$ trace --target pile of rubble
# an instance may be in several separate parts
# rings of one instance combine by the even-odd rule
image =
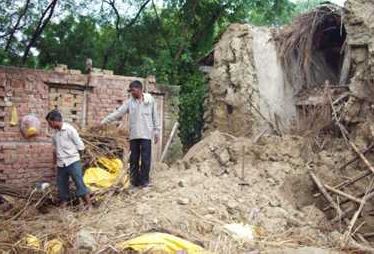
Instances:
[[[117,195],[113,194],[104,199],[101,206],[89,212],[79,213],[68,210],[64,211],[53,209],[47,214],[35,216],[32,221],[18,220],[11,221],[5,231],[0,234],[0,242],[16,242],[26,234],[31,233],[41,236],[56,236],[68,243],[67,247],[72,250],[83,248],[76,235],[89,234],[92,241],[90,251],[103,250],[120,242],[149,231],[168,232],[198,243],[214,253],[240,253],[244,251],[267,250],[312,246],[320,248],[339,249],[342,235],[332,226],[323,212],[317,208],[318,204],[312,195],[317,191],[307,172],[313,167],[319,176],[322,171],[327,178],[330,169],[336,168],[352,156],[349,151],[343,150],[344,143],[336,141],[330,151],[326,150],[318,153],[312,153],[304,138],[293,136],[263,136],[255,142],[245,138],[236,138],[226,133],[214,132],[190,149],[183,160],[170,167],[164,164],[154,166],[152,179],[155,185],[151,188],[130,190]],[[239,239],[234,233],[227,230],[228,225],[241,225],[245,228],[253,228],[252,235]]]

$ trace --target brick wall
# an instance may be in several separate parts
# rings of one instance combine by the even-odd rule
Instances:
[[[158,89],[153,76],[147,79],[112,75],[108,72],[102,73],[92,73],[88,75],[81,74],[77,71],[64,68],[57,71],[47,71],[27,69],[0,67],[0,183],[19,184],[29,184],[41,180],[52,180],[54,174],[52,160],[52,148],[49,130],[44,118],[49,110],[57,108],[63,112],[65,120],[72,123],[78,128],[97,124],[108,114],[128,99],[127,90],[129,83],[136,78],[146,85],[147,90],[153,94],[156,100],[163,126],[165,121],[163,117],[163,112],[168,111],[168,104],[164,103],[168,89]],[[15,105],[19,119],[28,114],[35,114],[40,120],[42,124],[41,134],[37,137],[26,140],[21,134],[18,126],[10,126],[11,110]],[[157,159],[161,154],[163,141],[154,150],[154,155]],[[168,135],[166,130],[163,135]]]

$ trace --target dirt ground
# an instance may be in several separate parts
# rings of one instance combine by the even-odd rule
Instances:
[[[133,189],[103,199],[99,207],[87,212],[81,212],[51,208],[47,214],[30,213],[4,226],[5,230],[0,232],[0,242],[15,243],[26,234],[32,234],[43,240],[58,237],[63,239],[71,253],[81,248],[77,235],[83,230],[90,232],[94,239],[90,253],[105,250],[109,247],[147,231],[166,231],[202,245],[214,253],[333,253],[339,249],[341,235],[337,227],[329,224],[324,213],[318,209],[318,200],[311,195],[316,192],[307,172],[310,168],[321,174],[333,184],[340,181],[337,177],[329,178],[334,174],[333,170],[353,156],[340,143],[332,144],[332,151],[313,152],[305,138],[293,136],[262,136],[256,144],[250,139],[232,137],[228,134],[214,132],[192,148],[182,160],[170,167],[164,164],[156,165],[153,170],[152,178],[154,186],[144,189]],[[224,224],[239,223],[255,226],[255,239],[248,241],[236,240],[224,228]]]

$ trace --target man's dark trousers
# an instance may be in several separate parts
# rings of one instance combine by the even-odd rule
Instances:
[[[147,185],[149,182],[149,175],[151,163],[152,144],[150,139],[134,139],[130,141],[130,149],[131,153],[130,158],[130,173],[131,181],[132,185],[137,186]],[[140,158],[142,163],[139,165]]]

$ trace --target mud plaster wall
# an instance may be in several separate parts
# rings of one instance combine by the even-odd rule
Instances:
[[[72,70],[60,71],[46,71],[26,69],[0,67],[0,183],[19,184],[29,184],[41,180],[51,180],[54,176],[52,157],[52,148],[50,136],[51,132],[48,128],[44,119],[47,112],[57,106],[62,111],[67,121],[78,127],[95,125],[108,114],[128,99],[126,91],[130,82],[135,79],[141,80],[146,86],[148,91],[155,97],[162,126],[162,141],[154,149],[154,158],[159,158],[163,147],[172,128],[169,117],[165,118],[162,116],[176,114],[175,109],[165,102],[165,97],[169,96],[167,87],[163,87],[161,92],[152,76],[146,79],[94,73],[89,76]],[[37,137],[28,140],[24,139],[19,130],[19,126],[10,126],[10,114],[13,106],[15,106],[20,120],[25,115],[32,113],[36,115],[42,123],[41,134]],[[88,94],[84,100],[84,93]]]
[[[347,33],[347,43],[349,47],[350,63],[350,78],[348,82],[352,94],[345,108],[345,120],[355,126],[356,142],[370,142],[369,139],[372,139],[374,134],[374,116],[373,112],[374,98],[374,1],[360,0],[348,0],[345,5],[344,23]]]
[[[263,117],[273,122],[278,122],[280,128],[287,125],[292,120],[295,115],[295,109],[292,90],[285,88],[280,64],[277,59],[274,45],[271,40],[270,31],[264,28],[255,28],[247,24],[231,24],[216,45],[214,51],[214,67],[209,75],[209,94],[205,104],[205,112],[204,117],[205,123],[204,132],[206,134],[214,130],[218,130],[230,133],[237,136],[249,136],[261,131],[265,123]]]
[[[277,55],[276,49],[270,29],[266,28],[258,28],[254,27],[252,30],[254,35],[253,46],[253,50],[257,79],[258,80],[257,85],[259,89],[260,99],[259,109],[266,118],[277,125],[279,129],[286,131],[296,116],[296,109],[295,104],[294,91],[291,85],[285,82],[283,71],[280,61]]]
[[[363,101],[374,103],[374,2],[365,0],[347,0],[345,7],[346,9],[344,17],[344,22],[347,33],[347,41],[350,51],[351,62],[350,71],[352,79],[350,81],[350,89],[354,95],[351,99],[349,103],[350,106],[347,118],[351,121],[360,121],[359,116],[360,110],[363,110],[364,105]]]

